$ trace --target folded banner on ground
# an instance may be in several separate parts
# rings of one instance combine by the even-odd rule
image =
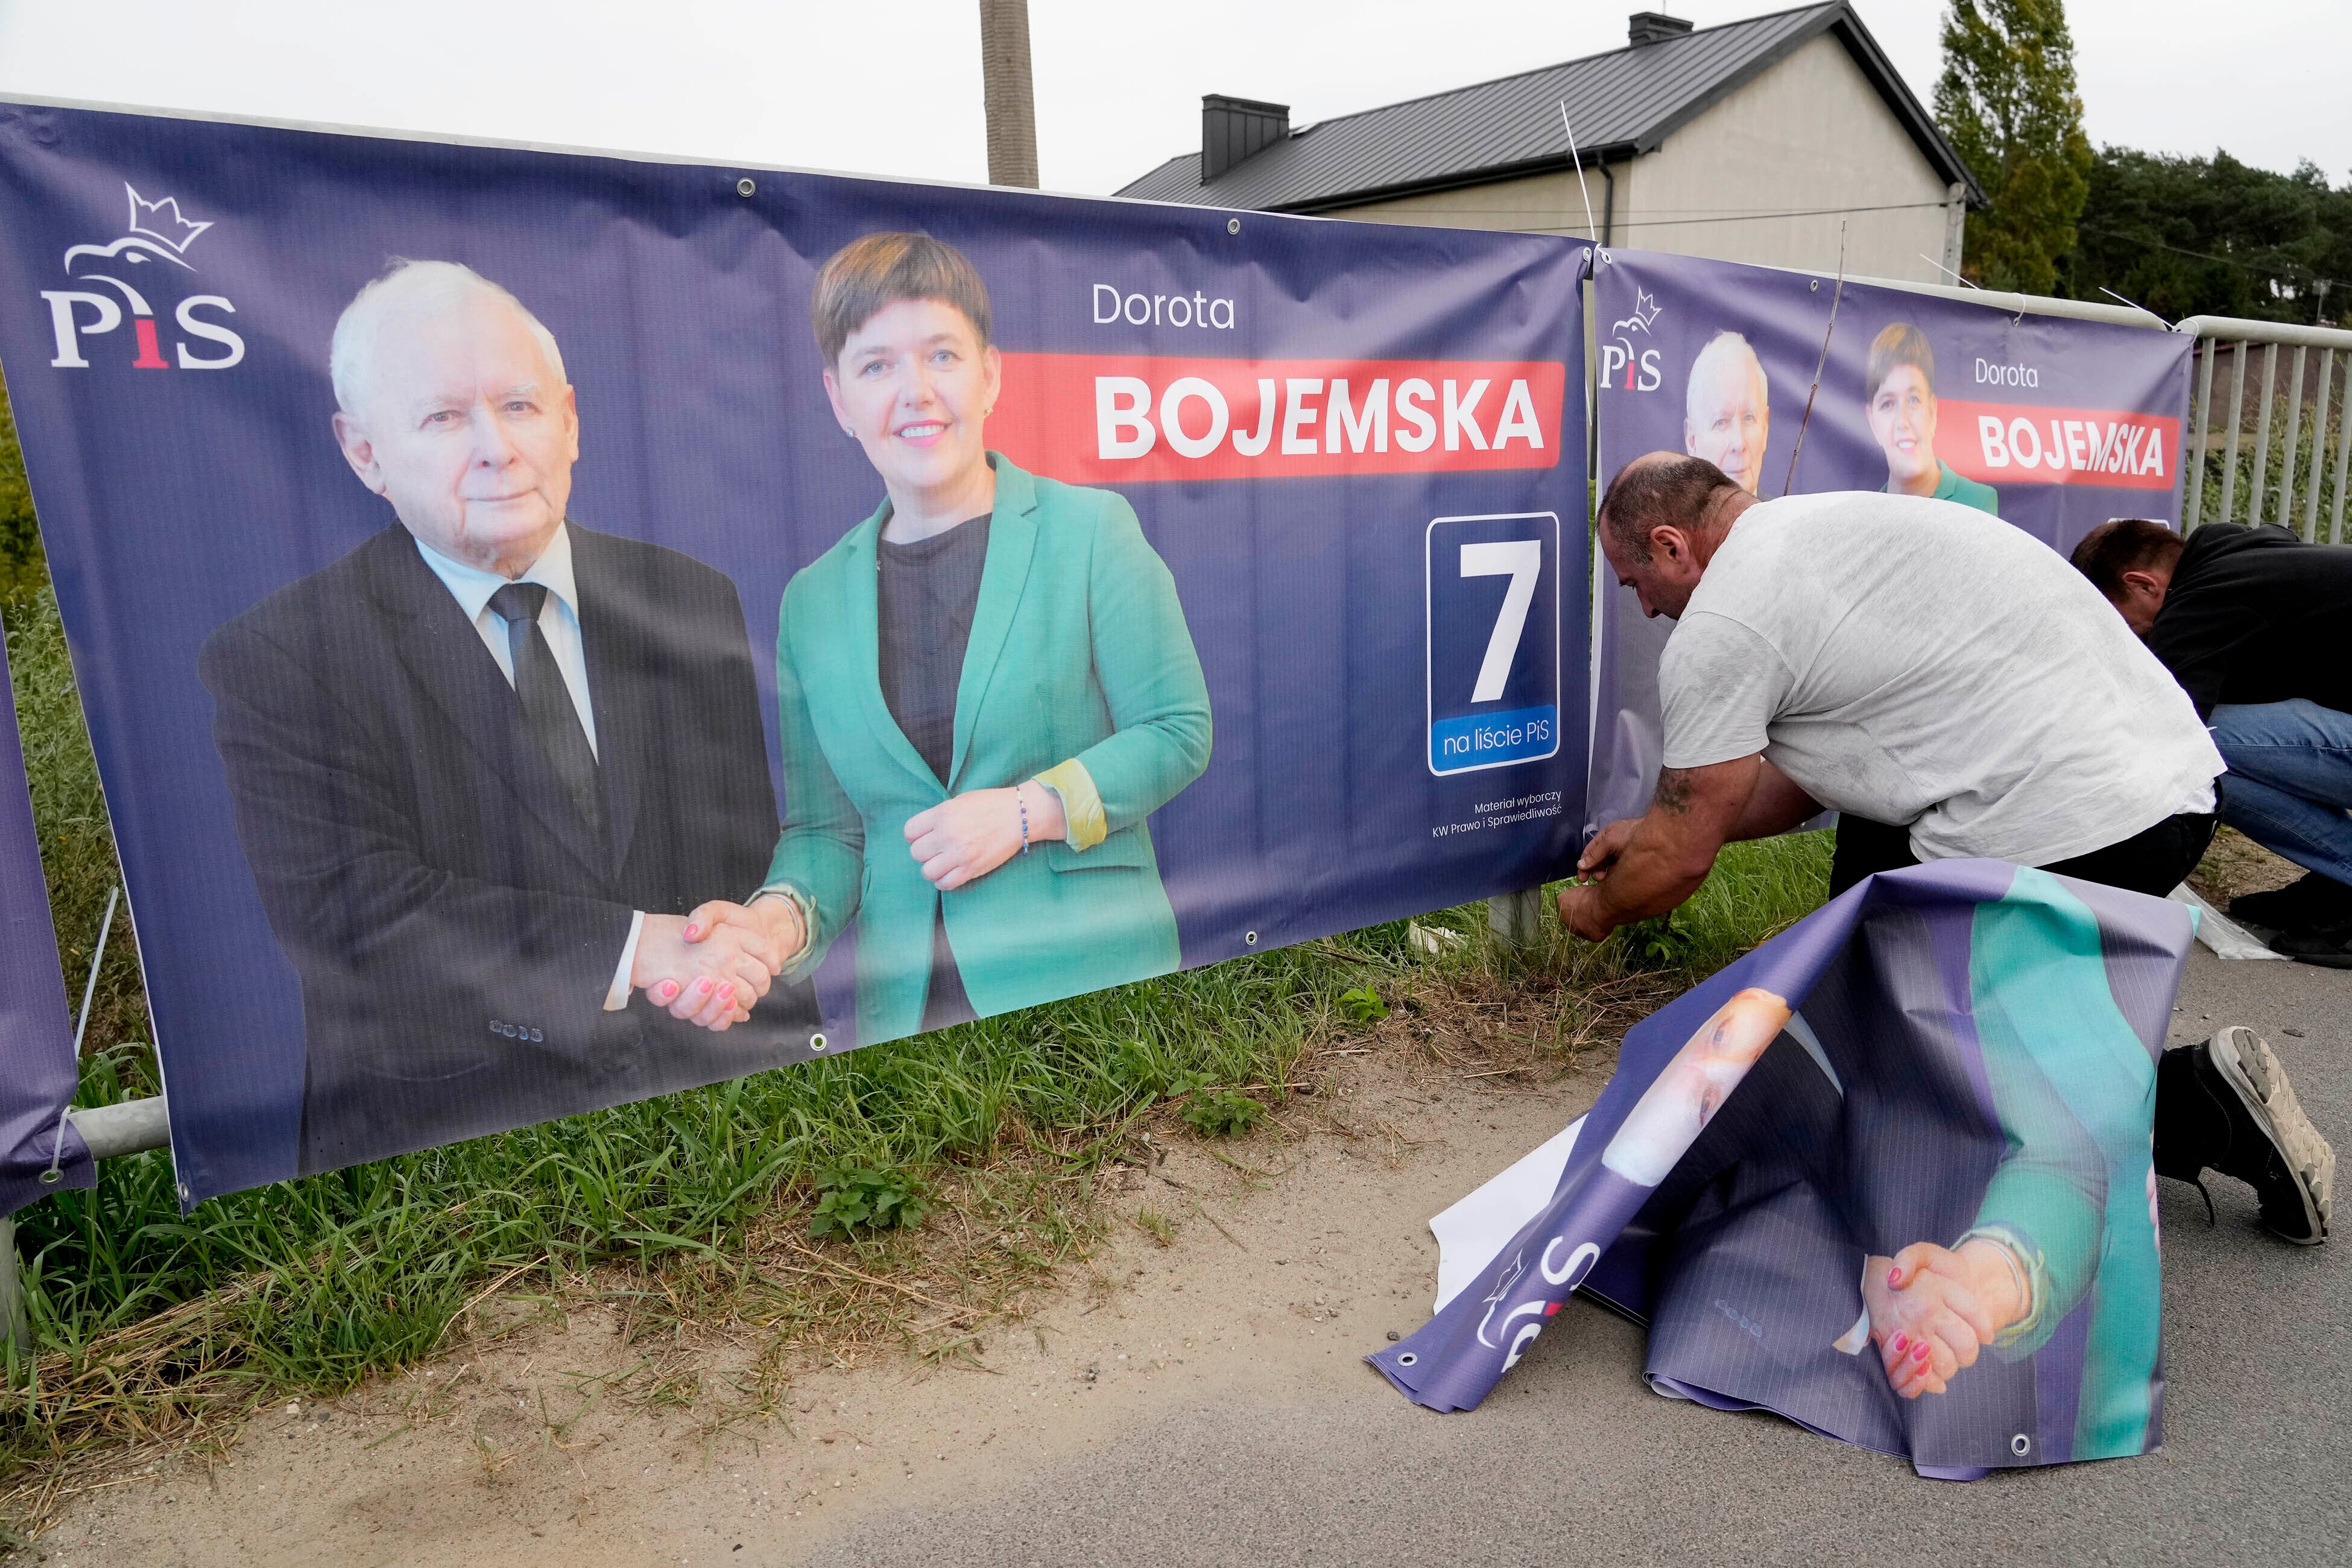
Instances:
[[[1629,460],[1658,449],[1703,457],[1759,498],[1861,489],[1935,497],[1997,515],[2063,552],[2111,516],[2177,520],[2191,341],[2166,331],[2110,322],[2013,313],[1978,302],[1794,271],[1628,250],[1604,252],[1595,273],[1598,468],[1602,484]],[[1644,619],[1637,596],[1602,576],[1595,584],[1594,729],[1586,831],[1643,813],[1664,755],[1656,668],[1674,622]]]
[[[0,345],[137,917],[185,1199],[693,1086],[1538,883],[1570,863],[1582,816],[1586,552],[1580,243],[11,105],[0,107]],[[791,963],[732,1029],[714,1023],[761,951]],[[705,937],[686,918],[709,899],[744,906]]]
[[[2160,1276],[2150,1147],[2156,1067],[2193,931],[2183,906],[1989,860],[1954,860],[1872,878],[1628,1032],[1616,1073],[1587,1117],[1435,1224],[1447,1252],[1439,1314],[1414,1335],[1368,1358],[1414,1402],[1444,1412],[1475,1407],[1579,1288],[1649,1323],[1648,1376],[1658,1391],[1728,1409],[1764,1409],[1942,1476],[2142,1453],[2161,1440]],[[1956,1289],[1968,1292],[1974,1321],[1948,1310]]]

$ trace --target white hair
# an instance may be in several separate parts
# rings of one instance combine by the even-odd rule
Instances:
[[[385,274],[363,286],[341,313],[331,336],[329,359],[331,384],[339,407],[343,413],[357,415],[361,394],[372,373],[376,339],[384,317],[396,306],[413,303],[446,306],[475,291],[487,293],[513,310],[524,322],[560,384],[566,381],[562,353],[551,333],[510,291],[460,263],[394,258]]]
[[[1743,358],[1750,374],[1759,382],[1769,384],[1758,355],[1742,334],[1726,329],[1710,339],[1694,360],[1686,386],[1686,415],[1694,423],[1701,420],[1705,413],[1699,405],[1700,389],[1707,384],[1713,374],[1726,360],[1736,354]]]

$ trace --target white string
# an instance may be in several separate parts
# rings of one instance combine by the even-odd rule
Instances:
[[[1571,157],[1578,177],[1578,184],[1587,219],[1588,236],[1595,243],[1599,243],[1600,237],[1590,204],[1590,196],[1564,99],[1559,101],[1559,106],[1571,153]]]
[[[96,950],[87,980],[74,1037],[72,1058],[78,1074],[82,1044],[114,913],[122,891],[118,883],[111,889],[98,937]],[[71,1108],[69,1104],[61,1113],[56,1134],[51,1164],[40,1178],[45,1184],[53,1184],[60,1179],[64,1133]]]

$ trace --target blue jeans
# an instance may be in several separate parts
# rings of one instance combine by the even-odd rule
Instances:
[[[2261,845],[2308,868],[2352,885],[2352,716],[2304,699],[2269,704],[2217,706],[2212,711],[2210,730],[2230,772],[2219,782],[2221,819]]]

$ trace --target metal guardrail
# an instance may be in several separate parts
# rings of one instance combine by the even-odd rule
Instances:
[[[2276,523],[2293,529],[2307,541],[2342,543],[2348,464],[2352,464],[2352,420],[2346,405],[2352,401],[2352,331],[2202,315],[2183,321],[2173,330],[2196,338],[2197,366],[2190,415],[2183,524],[2185,531],[2213,522]],[[2209,456],[2213,447],[2216,363],[2226,353],[2230,363],[2218,507],[2207,516]],[[2242,460],[2248,365],[2259,355],[2252,450]],[[2283,440],[2273,451],[2274,416],[2284,410]],[[2280,386],[2281,358],[2291,349],[2285,388]],[[2316,363],[2311,400],[2304,393],[2315,352]],[[2243,513],[2239,505],[2241,468],[2247,468]],[[2323,495],[2329,496],[2325,536],[2320,531]],[[2309,408],[2309,439],[2304,430]]]

